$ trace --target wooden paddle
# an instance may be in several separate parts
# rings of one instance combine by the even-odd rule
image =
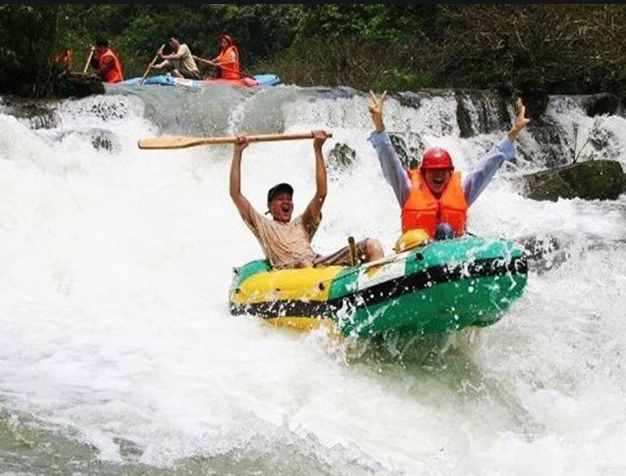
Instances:
[[[221,65],[210,60],[205,59],[194,55],[191,55],[195,60],[215,67],[224,69],[225,71],[239,73],[242,78],[246,77],[255,79],[254,77],[242,69],[238,71],[233,68],[226,66]]]
[[[162,136],[162,137],[142,139],[137,142],[140,149],[178,149],[205,145],[228,144],[234,144],[237,140],[237,136],[208,137],[170,136]],[[267,142],[293,140],[311,139],[314,137],[312,132],[307,133],[285,133],[246,135],[248,142]],[[327,132],[327,137],[332,138],[332,133]]]
[[[140,82],[140,86],[143,86],[145,80],[150,70],[151,70],[162,51],[165,45],[166,44],[162,44],[160,48],[158,50],[155,56],[151,62],[148,66]]]
[[[350,256],[351,266],[356,266],[358,263],[357,249],[354,237],[349,235],[348,240],[349,248],[350,252]]]
[[[88,68],[91,60],[93,56],[95,50],[96,49],[92,47],[89,55],[84,68],[83,73],[83,74],[87,73]]]
[[[218,63],[212,62],[214,61],[209,60],[193,55],[192,54],[192,58],[196,61],[197,61],[214,66],[219,66]]]

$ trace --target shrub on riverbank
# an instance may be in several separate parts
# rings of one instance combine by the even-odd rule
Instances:
[[[348,85],[363,89],[373,88],[399,91],[427,87],[503,88],[510,90],[539,90],[549,93],[588,93],[600,91],[610,91],[622,94],[626,83],[626,6],[589,6],[530,5],[518,6],[490,5],[486,6],[441,6],[431,18],[429,29],[415,30],[413,35],[365,40],[351,32],[349,36],[338,34],[297,41],[286,50],[262,61],[258,67],[270,71],[278,71],[285,82],[306,85],[322,84],[330,86]]]
[[[0,5],[0,92],[10,92],[17,93],[27,96],[38,96],[44,94],[50,79],[49,59],[56,41],[57,29],[56,20],[58,7],[54,5],[39,6],[35,7],[24,5]]]

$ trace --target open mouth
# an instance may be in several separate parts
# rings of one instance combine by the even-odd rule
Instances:
[[[289,204],[285,204],[281,206],[281,211],[285,213],[289,213],[291,210],[291,206]]]

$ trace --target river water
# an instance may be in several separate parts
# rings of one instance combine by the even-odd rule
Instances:
[[[12,474],[485,475],[626,475],[626,229],[626,200],[537,202],[523,197],[514,178],[558,157],[567,160],[578,126],[577,145],[580,149],[590,131],[606,140],[600,154],[626,163],[626,120],[620,116],[586,117],[580,98],[551,96],[546,116],[568,141],[545,145],[542,126],[524,132],[518,145],[518,163],[505,166],[472,208],[469,229],[482,236],[558,240],[559,254],[547,254],[532,268],[526,292],[499,323],[468,338],[439,342],[424,360],[423,342],[385,343],[379,348],[341,344],[320,333],[301,334],[270,327],[254,319],[230,317],[226,302],[233,267],[260,256],[261,250],[228,197],[229,146],[163,151],[139,151],[136,140],[163,134],[230,134],[236,132],[300,132],[322,127],[334,131],[324,152],[343,142],[356,151],[356,162],[344,169],[330,161],[329,195],[314,246],[323,255],[345,244],[347,236],[380,238],[388,254],[399,232],[399,208],[366,138],[371,130],[365,95],[354,90],[283,86],[254,93],[223,87],[202,91],[181,91],[167,88],[111,89],[106,95],[56,103],[46,122],[17,116],[8,98],[0,99],[0,392],[0,470]],[[468,100],[467,110],[477,133],[463,134],[458,122],[458,96],[437,90],[412,102],[396,96],[386,104],[386,124],[413,145],[443,145],[451,151],[458,170],[469,171],[505,131],[488,99]],[[267,189],[281,180],[294,184],[296,213],[304,208],[314,191],[314,162],[311,141],[251,145],[243,154],[243,192],[262,211]]]

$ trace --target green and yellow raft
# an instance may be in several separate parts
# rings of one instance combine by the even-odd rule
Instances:
[[[345,336],[367,337],[386,334],[391,331],[409,335],[424,335],[455,331],[471,326],[488,326],[498,321],[514,301],[522,295],[527,281],[527,263],[519,246],[512,241],[471,237],[430,243],[374,262],[352,267],[334,266],[319,268],[272,270],[266,260],[256,260],[235,269],[229,298],[231,314],[258,316],[273,324],[304,329],[313,329],[323,325],[329,325]]]

